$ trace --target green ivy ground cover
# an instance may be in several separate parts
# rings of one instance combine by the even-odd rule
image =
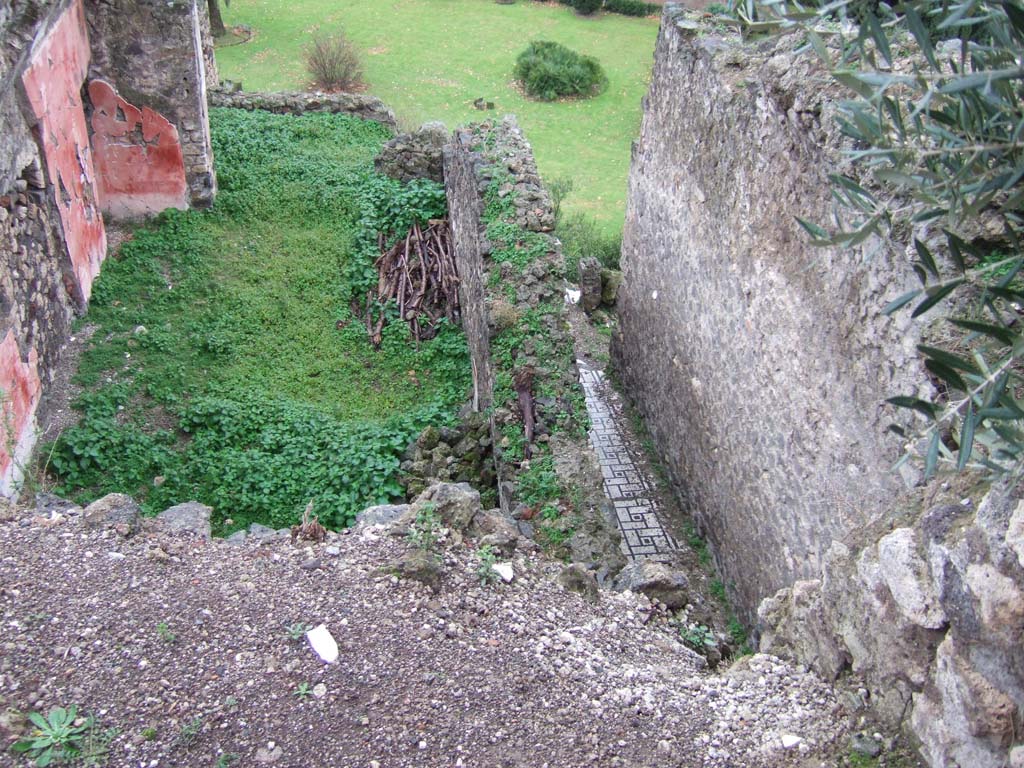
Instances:
[[[500,5],[491,0],[290,0],[240,0],[223,11],[227,24],[247,24],[255,30],[254,38],[246,44],[220,48],[216,53],[221,77],[242,82],[247,90],[283,90],[309,87],[301,52],[314,32],[345,31],[363,54],[368,90],[394,108],[402,123],[414,126],[429,120],[442,120],[450,128],[489,116],[514,113],[532,144],[544,179],[573,178],[575,190],[565,203],[566,211],[593,215],[608,235],[622,230],[631,142],[639,133],[642,99],[650,78],[658,20],[601,13],[582,18],[565,6],[521,0],[511,5]],[[598,60],[608,77],[608,88],[595,98],[550,102],[530,101],[519,92],[511,80],[516,58],[532,40],[554,41]],[[495,103],[496,112],[479,112],[472,104],[478,97]]]
[[[425,219],[444,213],[443,189],[427,181],[404,186],[373,173],[372,159],[388,136],[380,125],[343,116],[309,115],[301,118],[213,109],[211,119],[220,193],[211,212],[168,212],[138,232],[103,266],[85,322],[99,326],[82,358],[77,380],[85,389],[77,404],[83,420],[43,453],[63,490],[84,502],[113,490],[133,494],[151,514],[190,498],[212,505],[221,534],[256,521],[279,527],[296,522],[310,498],[325,524],[343,526],[364,506],[397,498],[399,455],[416,432],[429,422],[446,421],[465,396],[469,383],[467,351],[462,331],[450,326],[416,350],[403,323],[390,323],[380,351],[374,351],[348,305],[372,281],[377,231],[401,230],[413,218]]]

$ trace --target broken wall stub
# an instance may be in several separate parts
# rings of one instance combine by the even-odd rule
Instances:
[[[121,98],[110,84],[100,79],[92,79],[87,87],[92,107],[90,120],[98,177],[98,189],[102,210],[116,218],[126,219],[150,216],[168,208],[188,209],[190,196],[178,129],[164,117],[148,107],[138,108]]]
[[[675,22],[678,7],[669,6],[663,19],[638,142],[634,145],[622,255],[624,281],[617,297],[621,331],[613,341],[613,357],[625,389],[645,417],[663,462],[710,545],[725,581],[746,618],[751,619],[760,600],[797,580],[818,577],[830,543],[884,515],[904,484],[890,469],[902,451],[901,441],[886,430],[900,416],[883,401],[891,395],[915,393],[923,381],[908,313],[887,318],[881,309],[916,283],[909,260],[903,253],[840,250],[813,247],[795,218],[828,222],[833,214],[828,175],[841,166],[840,131],[831,119],[830,76],[810,57],[796,56],[792,40],[769,41],[757,48],[697,33]]]
[[[92,57],[89,73],[91,79],[105,81],[129,105],[140,110],[152,110],[147,126],[159,124],[159,162],[164,163],[163,150],[167,143],[179,142],[188,192],[187,200],[173,207],[204,207],[212,203],[216,188],[207,109],[207,81],[204,33],[205,4],[201,6],[194,0],[85,0],[92,45]],[[114,193],[111,199],[117,201],[110,212],[136,215],[148,212],[146,206],[132,202],[133,191],[129,184],[127,191]],[[132,131],[127,135],[132,145],[148,154],[154,143]],[[107,142],[115,146],[123,139],[115,134]],[[136,164],[132,164],[124,173],[127,180]],[[119,168],[121,161],[111,159],[114,166]],[[126,152],[138,158],[139,151]]]
[[[903,726],[913,737],[930,766],[970,766],[974,768],[1003,768],[1024,759],[1024,576],[1024,488],[995,487],[976,505],[955,498],[902,513],[893,525],[860,534],[847,543],[833,542],[819,578],[800,581],[762,602],[759,611],[762,651],[799,660],[831,680],[848,670],[867,694],[860,706],[869,707],[889,728]]]

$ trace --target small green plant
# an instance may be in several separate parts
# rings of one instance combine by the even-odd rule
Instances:
[[[609,234],[602,230],[595,220],[581,213],[576,212],[566,216],[557,225],[556,234],[563,246],[563,251],[566,261],[566,276],[573,280],[578,278],[577,266],[581,258],[591,256],[597,258],[605,268],[619,269],[622,242],[621,233]]]
[[[152,741],[156,739],[158,732],[155,727],[147,727],[141,731],[141,736],[144,741]]]
[[[581,55],[558,43],[547,41],[534,41],[519,55],[514,70],[514,76],[523,86],[527,94],[543,101],[552,101],[566,96],[587,97],[596,95],[607,87],[607,78],[599,63],[592,57]]]
[[[440,521],[436,513],[434,504],[428,502],[421,507],[409,529],[407,536],[412,545],[424,551],[431,552],[435,550],[438,539],[438,530],[440,526]]]
[[[301,699],[306,698],[313,695],[312,689],[308,682],[301,682],[293,693],[293,695]]]
[[[476,554],[478,560],[477,575],[480,578],[481,584],[485,586],[497,580],[500,577],[493,567],[497,562],[497,554],[493,547],[489,545],[483,545],[477,549]]]
[[[44,768],[55,761],[68,762],[87,756],[86,747],[95,724],[94,717],[79,718],[77,707],[73,705],[67,708],[55,707],[45,717],[36,711],[28,715],[30,721],[36,728],[32,736],[17,742],[11,747],[13,751],[23,754],[35,761],[35,765]]]
[[[547,188],[552,200],[552,210],[556,226],[561,218],[561,206],[566,197],[571,193],[574,188],[574,183],[571,178],[563,177],[557,177],[547,184]]]
[[[712,629],[702,624],[695,624],[693,625],[680,627],[680,636],[685,645],[703,654],[707,649],[717,647],[718,644]]]
[[[727,5],[719,3],[710,3],[705,9],[707,13],[717,16],[728,16],[733,15]]]
[[[176,640],[176,636],[169,628],[166,622],[161,622],[157,624],[156,629],[158,637],[163,641],[167,643],[174,643]]]
[[[188,722],[181,726],[177,739],[178,743],[183,747],[187,749],[193,745],[202,731],[204,723],[204,719],[202,715],[197,715]]]
[[[725,584],[719,579],[715,579],[710,582],[709,590],[713,597],[724,605],[728,605],[728,598]]]
[[[286,625],[285,628],[287,634],[290,640],[296,642],[301,641],[310,628],[309,626],[301,622],[297,622],[290,625]]]
[[[215,764],[215,768],[227,768],[241,759],[241,755],[237,753],[229,752],[228,753],[224,753],[219,756]]]

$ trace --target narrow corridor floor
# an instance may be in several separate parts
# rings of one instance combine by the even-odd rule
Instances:
[[[614,506],[616,520],[623,534],[622,548],[625,555],[632,560],[665,554],[677,549],[676,543],[668,533],[659,516],[659,508],[653,479],[648,477],[639,463],[633,459],[623,431],[629,428],[624,422],[624,412],[617,393],[610,385],[601,370],[593,367],[583,360],[577,360],[585,396],[587,410],[591,421],[590,440],[597,456],[602,473],[605,494]]]

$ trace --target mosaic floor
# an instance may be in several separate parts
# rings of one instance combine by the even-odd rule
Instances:
[[[675,543],[667,533],[658,516],[658,509],[653,483],[631,456],[625,433],[627,427],[620,423],[623,417],[621,408],[617,406],[617,395],[608,384],[602,372],[589,366],[583,361],[578,361],[586,405],[592,425],[589,436],[602,470],[605,493],[614,506],[617,520],[623,535],[622,549],[628,558],[635,559],[663,554],[676,548]]]

